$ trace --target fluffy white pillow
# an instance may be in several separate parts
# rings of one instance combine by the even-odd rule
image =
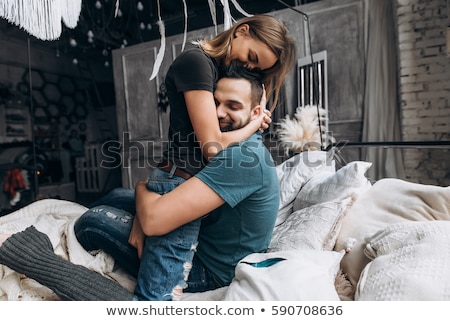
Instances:
[[[229,286],[224,299],[230,301],[277,301],[322,300],[333,301],[340,300],[335,288],[335,279],[339,269],[339,264],[343,256],[343,252],[308,250],[294,250],[269,253],[258,253],[250,254],[239,262],[236,268],[235,277]]]
[[[331,174],[335,172],[335,163],[330,152],[320,151],[307,151],[296,155],[276,166],[276,170],[280,187],[280,195],[279,216],[276,223],[277,224],[284,221],[289,214],[292,213],[292,204],[298,193],[305,183],[312,177],[321,172],[327,172]]]
[[[267,251],[270,252],[299,249],[330,250],[334,248],[338,234],[340,230],[342,219],[354,200],[351,196],[343,200],[332,201],[314,205],[294,212],[287,217],[285,221],[280,224],[275,226],[271,242]]]
[[[355,195],[356,196],[368,190],[371,186],[370,181],[366,178],[365,174],[372,164],[368,162],[356,161],[347,164],[334,173],[324,171],[319,173],[306,182],[297,195],[294,202],[293,211],[305,208],[317,204],[338,199],[342,199],[351,195]]]
[[[361,275],[355,299],[360,300],[394,301],[405,300],[411,301],[440,300],[450,300],[450,221],[428,221],[426,222],[408,222],[393,224],[382,230],[367,240],[368,244],[365,253],[374,260],[366,266]]]
[[[343,219],[341,229],[337,239],[335,250],[339,251],[348,247],[349,240],[353,240],[353,246],[350,252],[346,254],[341,263],[342,270],[346,274],[353,286],[357,285],[361,272],[369,260],[363,253],[366,244],[365,239],[379,230],[391,224],[400,222],[413,221],[450,220],[450,187],[444,187],[420,184],[409,182],[400,179],[389,178],[379,180],[369,190],[358,197]]]

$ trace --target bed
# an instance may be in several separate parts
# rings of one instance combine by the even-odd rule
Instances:
[[[254,253],[242,259],[236,268],[236,276],[229,286],[212,291],[195,294],[184,294],[181,300],[308,300],[312,301],[355,300],[450,300],[450,187],[435,186],[414,183],[399,179],[387,178],[371,183],[365,175],[372,163],[360,161],[353,161],[338,169],[328,151],[306,151],[295,155],[276,167],[281,189],[279,212],[270,245],[266,253]],[[114,265],[114,260],[102,251],[88,253],[78,243],[73,232],[73,222],[87,209],[82,205],[63,200],[43,199],[0,218],[0,233],[13,233],[33,224],[39,230],[49,235],[56,253],[77,264],[83,265],[116,281],[131,291],[136,281]],[[59,300],[52,291],[0,264],[0,300]]]

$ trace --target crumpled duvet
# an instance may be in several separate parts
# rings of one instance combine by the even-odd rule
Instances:
[[[33,225],[40,231],[48,235],[54,248],[55,253],[72,262],[86,267],[114,280],[132,293],[137,280],[120,269],[114,266],[114,259],[103,251],[87,252],[79,243],[74,233],[73,225],[78,217],[88,209],[80,204],[68,201],[53,199],[44,199],[33,203],[21,209],[0,218],[0,233],[12,234],[23,230],[27,227]],[[4,265],[0,265],[0,301],[14,301],[21,300],[25,301],[60,300],[54,292],[35,281],[17,273]],[[184,293],[180,299],[185,300],[203,301],[222,300],[227,287],[199,293]]]
[[[101,251],[97,251],[94,255],[84,250],[77,240],[74,234],[73,225],[76,219],[86,211],[86,207],[79,204],[68,201],[52,199],[45,199],[33,203],[21,209],[0,218],[0,233],[12,234],[23,230],[27,227],[33,225],[40,231],[48,235],[52,243],[56,254],[76,264],[83,265],[101,274],[115,276],[114,267],[114,260],[108,255]],[[36,282],[21,275],[3,265],[0,265],[0,300],[57,300],[58,298],[52,291]],[[131,282],[125,278],[122,282],[129,282],[123,286],[129,287],[133,286]]]

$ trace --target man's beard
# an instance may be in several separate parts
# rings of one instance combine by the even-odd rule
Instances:
[[[220,127],[220,130],[223,132],[228,132],[236,129],[234,128],[233,128],[231,124],[229,125],[224,127]]]
[[[236,130],[244,127],[251,121],[249,121],[243,124],[241,123],[236,124],[238,123],[231,121],[229,122],[227,122],[227,126],[220,126],[220,130],[223,132],[226,132]],[[224,122],[219,119],[219,124],[221,123],[223,124]]]
[[[233,127],[234,122],[230,121],[226,121],[222,119],[219,119],[219,123],[221,132],[226,132],[231,131],[237,129]],[[227,126],[221,126],[225,124]]]

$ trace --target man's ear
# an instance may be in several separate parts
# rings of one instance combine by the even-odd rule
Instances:
[[[258,118],[261,112],[262,112],[261,107],[262,106],[258,105],[254,107],[253,108],[251,111],[251,120]]]
[[[236,28],[235,34],[236,38],[238,36],[249,35],[249,30],[250,28],[248,24],[242,24]]]

